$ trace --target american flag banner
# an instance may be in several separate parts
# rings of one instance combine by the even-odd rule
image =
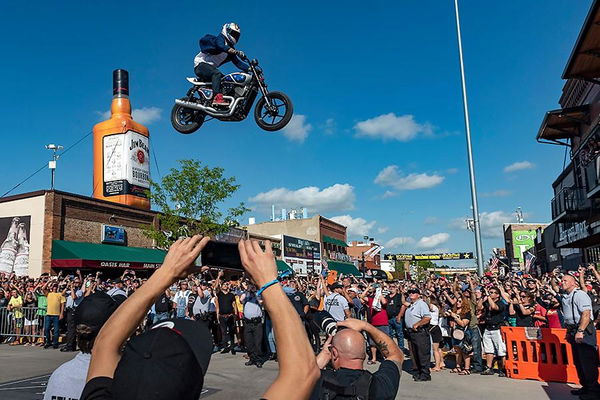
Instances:
[[[534,261],[536,258],[534,255],[528,252],[525,252],[524,256],[525,258],[525,272],[528,273],[529,273],[532,265],[533,265]]]
[[[497,257],[493,257],[489,264],[489,268],[491,272],[493,272],[497,271],[497,267],[499,262],[499,260]]]

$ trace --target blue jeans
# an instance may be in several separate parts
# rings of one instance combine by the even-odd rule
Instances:
[[[397,337],[397,340],[398,344],[401,349],[404,349],[404,341],[403,326],[402,321],[398,322],[395,317],[390,319],[389,319],[388,323],[389,329],[389,334],[392,339]]]
[[[271,353],[275,353],[276,351],[276,347],[274,333],[272,327],[272,322],[269,318],[265,320],[265,325],[266,335],[268,346]]]
[[[483,371],[482,350],[482,340],[480,331],[478,327],[468,328],[471,338],[471,343],[473,347],[472,368],[476,371]]]
[[[153,324],[156,324],[167,319],[169,319],[169,312],[157,312],[154,316],[153,320]]]
[[[54,347],[58,347],[59,327],[59,316],[54,316],[46,315],[44,318],[44,328],[45,344],[50,346],[50,333],[51,325],[53,325],[53,333],[52,344]]]

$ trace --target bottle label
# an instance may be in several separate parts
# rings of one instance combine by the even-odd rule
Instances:
[[[149,142],[148,137],[133,131],[126,131],[128,132],[105,136],[103,140],[103,192],[106,197],[117,195],[129,194],[145,198],[147,197],[146,192],[149,188],[150,171]]]

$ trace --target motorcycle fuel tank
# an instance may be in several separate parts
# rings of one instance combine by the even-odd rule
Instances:
[[[233,73],[226,75],[223,79],[223,81],[243,85],[249,82],[250,82],[252,76],[250,74],[239,72],[235,73]]]

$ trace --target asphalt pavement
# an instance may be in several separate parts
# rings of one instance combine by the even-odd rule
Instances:
[[[514,400],[518,399],[537,400],[560,399],[577,399],[569,393],[571,386],[564,384],[517,380],[492,376],[473,375],[469,376],[459,376],[445,371],[433,374],[432,382],[414,383],[409,373],[403,372],[397,399],[420,400],[453,400],[473,398],[484,398],[488,400]],[[0,345],[0,400],[42,399],[46,383],[51,372],[62,363],[74,357],[75,353],[62,353],[57,350],[31,347]],[[262,369],[243,366],[244,360],[241,354],[235,356],[214,354],[211,360],[209,370],[205,377],[205,391],[200,399],[219,400],[258,399],[277,375],[278,365],[274,360],[266,363]],[[410,363],[406,362],[404,367],[408,368]]]

